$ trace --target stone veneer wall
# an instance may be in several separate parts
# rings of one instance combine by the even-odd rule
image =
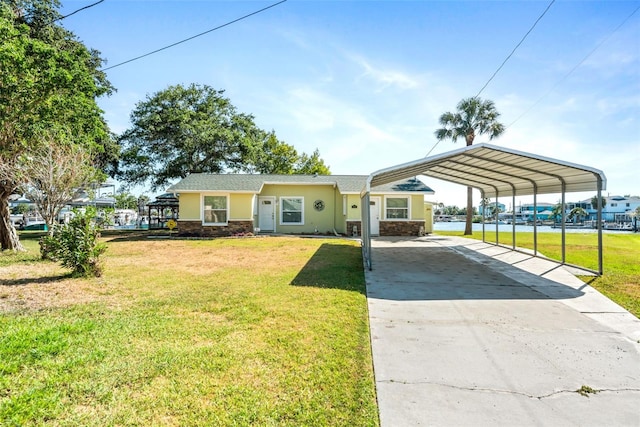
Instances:
[[[357,236],[361,236],[362,232],[361,221],[347,221],[346,224],[346,235],[351,237],[352,235],[353,237],[353,226],[357,227]]]
[[[423,227],[423,231],[424,229],[425,224],[424,220],[421,221],[380,221],[380,236],[418,236],[420,231],[420,227]]]
[[[178,221],[178,235],[182,237],[225,237],[235,235],[241,233],[253,233],[254,230],[253,221],[248,220],[244,221],[229,221],[227,226],[203,226],[201,221]]]

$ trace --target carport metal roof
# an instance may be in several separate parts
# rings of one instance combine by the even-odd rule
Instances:
[[[370,174],[361,193],[364,207],[369,205],[369,194],[372,187],[418,175],[422,175],[479,189],[483,197],[500,197],[513,196],[515,205],[515,196],[534,195],[534,206],[538,194],[561,193],[563,207],[565,203],[565,193],[572,192],[597,191],[598,198],[606,187],[606,178],[603,172],[594,168],[528,153],[487,144],[478,144],[384,169]],[[365,258],[371,268],[370,245],[370,220],[368,211],[363,209],[363,246],[365,250]],[[602,216],[598,208],[599,274],[602,274]],[[562,226],[562,262],[565,263],[565,214],[563,209]],[[537,246],[534,208],[534,252],[537,256]],[[513,240],[515,250],[515,223]]]

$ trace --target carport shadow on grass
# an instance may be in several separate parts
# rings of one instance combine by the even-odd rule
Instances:
[[[356,246],[334,243],[324,243],[316,251],[290,283],[293,286],[302,286],[353,291],[359,292],[364,295],[366,293],[362,260],[361,248]]]
[[[367,281],[367,295],[372,298],[396,300],[518,300],[562,299],[570,299],[582,296],[583,292],[566,285],[517,268],[506,263],[476,252],[471,257],[459,252],[465,248],[430,246],[394,247],[373,247],[373,271],[366,271]]]

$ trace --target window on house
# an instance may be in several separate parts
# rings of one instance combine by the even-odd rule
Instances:
[[[404,197],[402,198],[386,198],[386,219],[409,219],[409,203],[408,198]]]
[[[302,197],[282,197],[281,200],[281,223],[288,225],[303,225],[303,205],[304,205]]]
[[[204,196],[204,223],[211,224],[227,224],[227,196]]]

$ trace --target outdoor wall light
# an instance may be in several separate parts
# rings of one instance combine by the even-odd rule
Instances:
[[[357,209],[358,206],[355,204],[354,204],[350,207],[353,209]]]

